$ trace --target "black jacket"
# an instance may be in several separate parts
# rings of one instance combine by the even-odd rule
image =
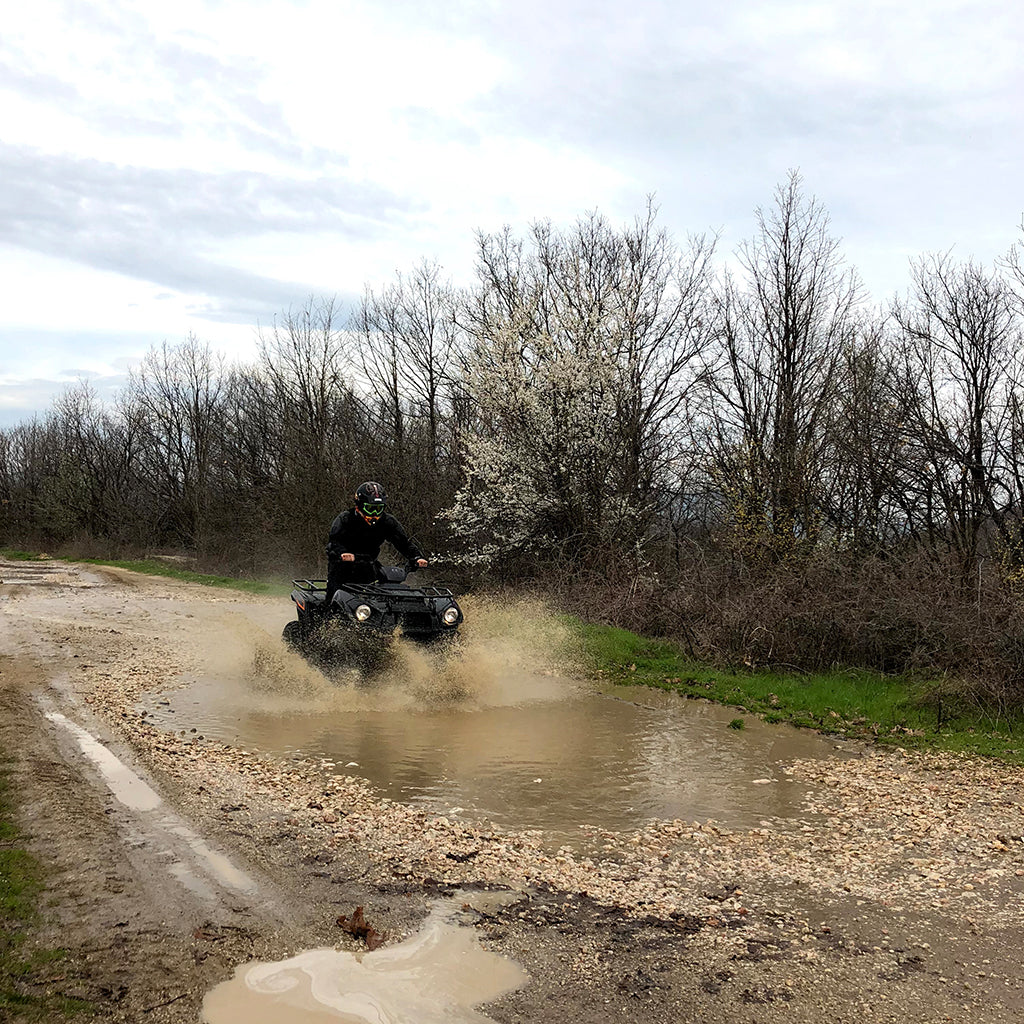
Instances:
[[[383,542],[388,541],[407,559],[411,561],[424,557],[420,549],[408,535],[398,520],[386,511],[372,527],[352,508],[339,514],[332,523],[329,532],[327,551],[330,563],[338,561],[343,553],[347,552],[372,559],[377,559]]]

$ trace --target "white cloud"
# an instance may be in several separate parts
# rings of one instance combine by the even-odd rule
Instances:
[[[151,345],[167,340],[174,343],[194,333],[228,352],[249,352],[255,323],[216,323],[197,310],[195,297],[179,291],[166,291],[113,272],[93,271],[84,275],[76,264],[50,256],[21,252],[0,245],[0,266],[4,267],[5,291],[8,299],[0,328],[0,383],[10,385],[24,377],[63,379],[69,366],[105,375],[122,372],[125,358],[140,359]]]

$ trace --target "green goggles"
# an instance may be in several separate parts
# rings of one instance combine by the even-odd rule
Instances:
[[[382,515],[385,507],[383,503],[362,503],[360,509],[365,516],[375,518]]]

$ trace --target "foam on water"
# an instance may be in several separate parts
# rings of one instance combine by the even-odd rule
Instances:
[[[402,943],[360,955],[334,949],[313,949],[276,963],[258,963],[240,966],[233,977],[209,992],[204,1000],[201,1019],[208,1024],[339,1024],[483,1024],[491,1020],[474,1008],[526,983],[528,976],[514,961],[482,949],[473,930],[451,923],[446,908],[437,908],[417,934]]]

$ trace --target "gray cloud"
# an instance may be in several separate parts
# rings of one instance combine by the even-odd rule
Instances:
[[[233,267],[206,254],[214,243],[249,238],[269,232],[295,233],[327,231],[352,240],[369,237],[395,218],[410,212],[415,206],[379,187],[327,177],[306,181],[252,172],[205,173],[199,171],[126,167],[96,160],[40,153],[26,148],[0,144],[0,240],[34,251],[152,282],[160,286],[208,296],[213,300],[205,315],[218,318],[244,310],[278,308],[311,290],[300,282],[280,281]]]
[[[40,99],[55,100],[62,103],[77,102],[80,97],[77,89],[69,82],[47,73],[16,66],[8,61],[0,61],[0,88]]]
[[[553,32],[542,37],[523,27],[504,38],[503,50],[520,71],[487,101],[483,111],[492,124],[517,125],[524,134],[575,144],[601,154],[617,153],[663,163],[681,157],[691,148],[712,149],[721,157],[807,141],[817,146],[840,140],[846,147],[926,144],[968,125],[978,128],[978,109],[964,110],[961,96],[941,96],[931,88],[900,83],[883,77],[859,82],[823,70],[816,74],[780,74],[778,59],[768,59],[763,42],[743,35],[732,36],[728,47],[703,47],[686,38],[686,16],[665,12],[665,21],[658,21],[656,5],[645,5],[645,30],[631,38],[628,19],[621,17],[605,22],[581,19],[578,36],[572,40]],[[796,39],[775,56],[784,58],[787,49],[800,56]],[[804,42],[814,47],[827,40],[811,37]],[[696,41],[707,26],[693,25]]]
[[[75,368],[88,355],[102,363],[123,371],[145,354],[152,345],[161,343],[167,337],[158,331],[137,331],[81,329],[66,330],[29,327],[0,327],[0,349],[5,355],[0,380],[14,376],[27,379],[39,375],[39,364],[70,368],[46,372],[46,381],[64,382],[79,375]],[[91,377],[96,371],[86,371]]]
[[[975,5],[830,2],[806,4],[741,0],[722,6],[675,0],[526,0],[481,4],[476,0],[382,0],[374,6],[408,31],[418,28],[481,42],[507,72],[498,88],[478,102],[476,126],[411,102],[402,117],[415,136],[474,147],[487,133],[582,152],[629,181],[630,194],[612,198],[623,209],[637,209],[645,193],[655,192],[670,225],[679,231],[721,228],[727,246],[750,229],[752,208],[770,202],[772,186],[796,166],[833,213],[839,231],[868,253],[867,239],[908,248],[947,248],[962,236],[994,238],[1001,223],[1010,237],[1019,219],[1018,167],[1024,155],[1020,94],[983,75],[987,52],[1020,41],[1016,4],[990,0]],[[212,321],[260,318],[306,295],[308,286],[235,269],[213,255],[213,245],[273,233],[328,232],[353,243],[398,230],[422,209],[380,188],[347,180],[345,154],[297,138],[278,104],[265,100],[267,79],[260,58],[224,57],[196,27],[194,37],[161,38],[132,3],[65,0],[66,22],[113,43],[125,80],[157,83],[170,101],[85,97],[75,81],[29,54],[10,51],[0,69],[0,90],[51,101],[97,131],[136,139],[234,141],[248,153],[271,154],[317,179],[239,171],[220,174],[130,167],[0,145],[0,240],[197,294],[195,309]],[[494,216],[516,211],[509,197],[494,196]],[[862,57],[873,67],[860,76],[855,66]]]
[[[509,69],[499,88],[481,100],[478,112],[484,129],[580,150],[629,176],[638,186],[627,204],[652,191],[683,230],[717,227],[749,231],[753,207],[770,203],[772,188],[790,168],[801,168],[810,191],[819,193],[844,234],[877,259],[872,243],[915,248],[944,248],[966,239],[1010,239],[1020,218],[1019,169],[1024,157],[1024,83],[1018,54],[1023,36],[1018,5],[1010,0],[893,6],[840,0],[809,4],[744,0],[718,6],[675,0],[566,0],[556,5],[540,0],[482,5],[469,0],[391,0],[403,21],[480,39]]]
[[[156,36],[144,16],[131,5],[115,0],[101,7],[81,0],[65,0],[65,21],[83,31],[83,40],[100,38],[114,47],[117,76],[125,82],[155,83],[154,96],[173,96],[171,103],[136,94],[132,88],[86,96],[72,78],[39,63],[40,56],[13,50],[11,40],[0,40],[7,57],[0,65],[0,89],[55,104],[101,136],[200,145],[203,138],[235,144],[248,154],[269,154],[297,170],[295,175],[234,171],[219,173],[131,166],[0,143],[0,241],[197,295],[193,311],[209,319],[228,321],[265,315],[310,293],[304,282],[278,280],[234,267],[212,255],[213,246],[273,234],[329,233],[350,241],[366,239],[415,210],[414,205],[377,186],[345,179],[346,156],[299,140],[286,123],[280,105],[260,99],[266,72],[255,58],[224,58],[208,51],[210,42],[197,37],[194,45]]]

